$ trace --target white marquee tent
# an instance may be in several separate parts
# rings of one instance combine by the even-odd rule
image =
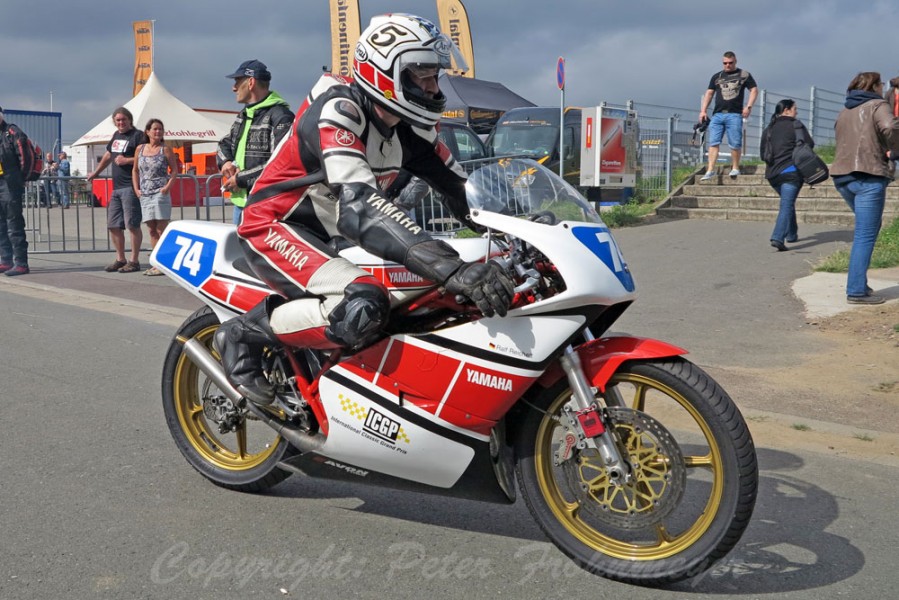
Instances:
[[[165,124],[166,130],[164,136],[167,142],[183,143],[190,142],[216,142],[228,133],[228,126],[224,125],[221,119],[213,119],[194,110],[170,93],[152,72],[147,82],[140,92],[124,105],[134,116],[134,127],[142,129],[150,118],[159,118]],[[71,146],[106,145],[116,130],[110,115],[75,142]]]

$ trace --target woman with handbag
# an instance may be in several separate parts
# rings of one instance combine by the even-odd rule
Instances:
[[[760,155],[766,164],[765,177],[780,197],[779,211],[770,240],[771,245],[779,251],[788,250],[784,242],[794,243],[798,241],[798,228],[795,209],[795,204],[804,180],[793,162],[793,151],[799,139],[810,148],[814,148],[814,142],[805,127],[796,117],[798,109],[793,99],[783,99],[776,105],[774,114],[761,137]]]
[[[863,72],[855,76],[848,86],[844,108],[838,116],[835,125],[836,151],[831,173],[836,188],[855,214],[854,236],[850,256],[846,292],[850,304],[881,304],[886,300],[873,292],[867,283],[867,274],[875,242],[880,230],[887,186],[893,178],[894,168],[890,156],[899,156],[899,119],[894,118],[890,105],[883,98],[883,83],[878,72]]]

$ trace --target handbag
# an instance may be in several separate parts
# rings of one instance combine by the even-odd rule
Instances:
[[[793,163],[805,183],[813,185],[826,181],[829,177],[829,169],[822,159],[806,143],[801,133],[803,129],[802,125],[798,121],[794,123],[794,131],[796,143],[794,147],[792,155]]]

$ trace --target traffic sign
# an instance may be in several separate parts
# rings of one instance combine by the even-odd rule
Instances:
[[[565,84],[565,59],[559,56],[557,64],[557,83],[560,90],[564,90]]]

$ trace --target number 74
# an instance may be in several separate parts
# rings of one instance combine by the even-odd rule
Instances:
[[[175,242],[180,248],[175,258],[173,265],[173,269],[177,271],[184,267],[190,271],[191,276],[196,276],[200,268],[200,260],[203,247],[203,242],[193,240],[183,236],[177,236]]]

